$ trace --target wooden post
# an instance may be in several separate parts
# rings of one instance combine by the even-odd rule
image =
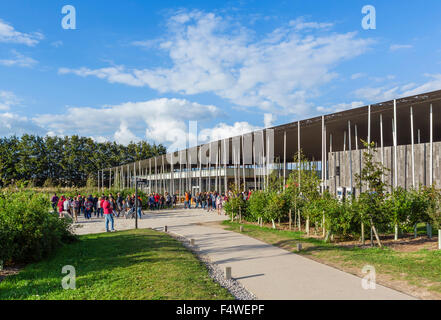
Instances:
[[[232,278],[232,271],[231,267],[225,267],[225,279],[227,280],[231,280]]]
[[[292,228],[292,213],[290,208],[289,210],[289,230],[293,229]]]
[[[438,249],[441,250],[441,230],[438,230]]]

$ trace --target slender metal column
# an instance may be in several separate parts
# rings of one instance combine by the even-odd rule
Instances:
[[[242,157],[243,175],[243,185],[244,183],[243,190],[245,193],[246,189],[246,180],[245,163],[245,153],[244,140],[244,136],[243,133],[241,138],[242,142]]]
[[[201,146],[199,149],[199,191],[202,192],[203,192],[202,187],[202,150],[201,152],[202,148]]]
[[[346,139],[347,131],[344,131],[344,138],[343,151],[346,151],[346,143],[347,137]]]
[[[130,179],[129,181],[130,177],[129,169],[129,165],[128,163],[126,167],[127,169],[126,183],[128,190],[130,187],[130,182],[129,184]]]
[[[324,155],[325,151],[324,143],[325,145],[324,126],[324,122],[325,124],[324,118],[324,114],[322,117],[322,122],[321,135],[322,139],[321,158],[321,171],[322,185],[321,189],[323,195],[324,192],[325,186],[325,159]]]
[[[212,191],[211,188],[211,165],[212,149],[212,144],[210,141],[209,150],[208,167],[208,190],[209,192]]]
[[[172,151],[171,155],[170,172],[170,183],[169,181],[170,187],[169,192],[172,196],[174,193],[174,168],[173,159],[174,155]]]
[[[351,134],[351,123],[352,122],[348,121],[348,140],[349,146],[348,144],[349,152],[349,159],[350,177],[350,189],[352,193],[353,187],[353,180],[352,163],[352,157]]]
[[[430,185],[431,187],[433,184],[433,111],[432,104],[430,104],[430,175],[429,179]]]
[[[355,135],[355,150],[358,151],[358,131],[357,124],[354,125]]]
[[[393,128],[394,134],[394,187],[397,188],[398,184],[398,169],[397,150],[397,107],[396,100],[394,100],[394,124]]]
[[[412,175],[412,185],[414,189],[415,187],[415,162],[414,143],[414,125],[413,112],[413,108],[411,105],[410,109],[410,113],[411,131],[411,157]]]
[[[333,153],[333,136],[334,135],[330,134],[330,156],[332,156],[333,169],[334,191],[335,196],[336,194],[336,162],[335,155]],[[330,165],[331,167],[331,164]]]
[[[182,151],[180,151],[179,154],[179,168],[180,166],[179,171],[179,194],[181,197],[182,193]]]
[[[368,108],[368,135],[367,142],[370,148],[371,138],[371,105],[369,105]],[[358,142],[357,140],[357,144],[358,146]]]
[[[257,190],[257,185],[256,172],[257,168],[256,167],[255,150],[254,137],[253,138],[253,168],[254,184],[254,190]]]
[[[267,133],[266,134],[266,165],[267,183],[267,188],[269,188],[270,176],[271,170],[269,166],[270,165],[269,160],[269,137]]]
[[[221,153],[222,151],[221,146],[219,143],[217,147],[218,149],[218,154],[217,158],[218,160],[218,166],[217,175],[218,185],[217,190],[221,195],[222,191],[222,185],[221,170],[222,166],[221,161],[222,163],[221,157]]]
[[[284,159],[283,176],[283,190],[285,190],[286,186],[286,155],[286,131],[284,131]]]
[[[158,193],[158,187],[157,172],[157,158],[155,155],[154,162],[154,167],[155,183],[155,193]]]
[[[192,164],[191,151],[189,154],[188,160],[189,166],[188,175],[189,179],[189,183],[190,193],[193,194],[192,183]]]
[[[224,139],[224,165],[225,169],[224,176],[224,181],[225,195],[227,195],[228,189],[228,182],[227,173],[229,160],[229,158],[227,162],[226,154],[227,156],[226,143],[226,139]]]
[[[380,132],[381,154],[381,158],[382,166],[384,166],[384,143],[383,126],[383,121],[382,114],[380,114]],[[383,173],[382,177],[383,183],[384,181],[384,175]]]
[[[97,178],[97,187],[99,193],[100,191],[100,172],[98,169]]]
[[[300,126],[300,122],[299,120],[297,125],[298,127],[298,157],[297,161],[298,179],[298,186],[300,189],[301,181],[301,172],[300,168],[301,154],[301,140],[300,133],[301,135]]]
[[[325,189],[323,190],[326,190],[328,186],[328,152],[326,142],[326,126],[325,124],[323,133],[324,137],[324,140],[323,138],[324,143],[323,148],[324,146],[324,155],[323,157],[325,161],[324,162],[324,170],[325,168],[323,179],[324,177],[324,183],[323,185]]]

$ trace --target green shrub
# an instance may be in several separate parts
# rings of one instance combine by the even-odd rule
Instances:
[[[234,198],[230,198],[225,204],[224,207],[225,211],[230,217],[233,216],[239,216],[240,213],[244,219],[246,216],[247,211],[246,207],[247,203],[244,201],[242,197],[232,197]]]
[[[264,220],[268,222],[273,221],[277,219],[281,219],[285,215],[288,213],[289,207],[289,203],[288,198],[286,193],[282,192],[277,192],[273,191],[268,194],[267,204],[264,210]]]
[[[4,261],[6,264],[37,261],[48,255],[63,243],[72,241],[76,239],[71,230],[71,221],[65,219],[61,219],[49,211],[50,206],[48,197],[43,194],[39,194],[32,192],[6,192],[0,195],[0,260]]]
[[[267,193],[263,191],[259,190],[252,193],[248,201],[247,211],[247,215],[245,218],[249,221],[256,221],[260,218],[263,218],[265,214],[265,211],[268,201]]]

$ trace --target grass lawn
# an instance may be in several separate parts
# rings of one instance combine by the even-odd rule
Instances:
[[[432,299],[441,299],[441,250],[421,250],[413,252],[402,252],[387,248],[374,248],[346,247],[328,243],[318,239],[307,238],[303,232],[284,230],[276,230],[266,227],[261,228],[257,225],[244,224],[244,234],[270,244],[292,251],[296,249],[297,243],[302,243],[303,250],[299,254],[312,259],[333,266],[337,268],[361,276],[365,276],[360,270],[367,264],[375,266],[377,277],[377,282],[421,298]],[[239,232],[239,223],[224,221],[223,225],[229,230]]]
[[[19,274],[5,278],[0,284],[0,299],[177,299],[235,299],[229,292],[211,279],[204,265],[178,241],[165,234],[148,229],[80,236],[80,241],[62,247],[51,257],[41,262],[27,265]],[[62,279],[67,274],[61,274],[63,265],[73,265],[76,269],[76,290],[64,290],[61,283]]]

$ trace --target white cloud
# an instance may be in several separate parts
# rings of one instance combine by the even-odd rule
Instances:
[[[291,21],[290,21],[289,25],[293,27],[295,28],[293,29],[300,31],[300,30],[311,29],[329,29],[335,25],[332,23],[326,23],[308,22],[302,17],[299,18]]]
[[[0,136],[8,136],[15,135],[19,136],[28,133],[42,134],[45,132],[41,128],[36,125],[28,118],[15,113],[9,112],[0,113]]]
[[[363,106],[364,105],[363,101],[354,101],[350,103],[342,103],[334,105],[330,107],[324,107],[320,106],[316,108],[318,112],[322,113],[323,114],[329,114],[338,112]]]
[[[352,75],[351,74],[351,79],[354,80],[365,77],[367,75],[364,73],[356,73]]]
[[[218,108],[212,105],[203,105],[182,99],[169,99],[163,98],[141,102],[129,102],[118,105],[106,106],[100,108],[82,107],[67,107],[66,111],[61,114],[46,114],[34,116],[33,120],[36,124],[57,135],[72,134],[79,134],[89,136],[99,136],[125,144],[131,141],[137,141],[144,139],[158,143],[175,144],[185,148],[187,128],[187,122],[196,119],[203,121],[223,114]]]
[[[114,139],[117,143],[126,145],[130,143],[131,142],[137,142],[141,140],[141,139],[132,133],[128,128],[126,123],[122,122],[120,125],[119,130],[115,132],[114,137]]]
[[[51,43],[51,47],[52,46],[56,48],[60,48],[59,47],[63,46],[63,41],[59,40],[57,41],[55,41]]]
[[[141,69],[128,69],[122,66],[95,69],[85,68],[74,69],[68,68],[61,68],[58,73],[65,74],[70,73],[85,77],[94,76],[111,82],[140,87],[147,86],[162,93],[173,92],[188,95],[211,92],[239,106],[248,107],[257,107],[268,112],[277,113],[291,113],[304,114],[314,106],[307,100],[318,95],[320,87],[338,76],[334,68],[345,60],[358,56],[365,52],[374,41],[358,38],[355,33],[316,35],[312,33],[303,34],[299,30],[331,28],[332,24],[325,24],[295,20],[288,25],[277,29],[259,39],[255,38],[255,33],[227,19],[211,13],[193,11],[178,13],[170,18],[167,25],[169,34],[166,41],[161,41],[159,46],[170,58],[172,67],[166,68],[162,67]],[[151,41],[147,40],[146,44],[151,45]]]
[[[269,113],[265,113],[264,116],[264,127],[267,128],[272,127],[276,119],[276,118],[273,114]]]
[[[426,77],[430,78],[430,80],[423,84],[411,89],[407,87],[403,87],[404,92],[403,93],[404,96],[410,96],[432,91],[441,90],[441,74],[425,74]]]
[[[403,44],[392,44],[390,47],[390,51],[395,51],[403,49],[408,49],[413,48],[413,45]]]
[[[426,77],[431,79],[420,85],[414,83],[410,83],[402,85],[398,85],[377,87],[371,87],[361,88],[355,91],[355,95],[371,102],[380,102],[394,99],[402,97],[411,96],[423,93],[432,91],[441,90],[441,74],[425,74]]]
[[[25,56],[22,54],[14,50],[11,51],[14,57],[7,59],[0,59],[0,65],[9,66],[30,67],[31,67],[38,63],[37,61],[32,58]]]
[[[24,33],[17,31],[9,24],[1,20],[0,21],[0,42],[9,43],[14,43],[23,44],[29,46],[34,46],[40,42],[44,37],[41,33],[36,32],[32,33]]]
[[[216,127],[204,129],[199,132],[198,142],[203,143],[207,143],[207,142],[219,140],[231,137],[237,136],[257,130],[262,129],[262,128],[252,125],[247,122],[235,122],[232,126],[224,123],[220,123],[215,126]]]
[[[14,93],[7,91],[0,91],[0,111],[3,111],[10,110],[11,107],[15,105],[18,105],[20,101],[14,94]]]

